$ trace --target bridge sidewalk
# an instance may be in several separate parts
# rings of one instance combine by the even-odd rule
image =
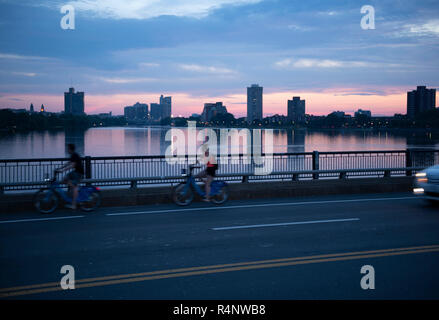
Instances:
[[[229,183],[230,199],[278,198],[285,197],[297,197],[321,195],[329,195],[352,194],[406,192],[410,192],[413,185],[413,177],[391,177],[387,178],[359,178],[298,181],[261,182],[241,183]],[[172,202],[171,195],[171,187],[144,187],[146,188],[128,189],[123,188],[115,189],[102,189],[102,206],[130,206],[169,203]],[[33,193],[10,194],[6,193],[0,196],[0,212],[4,213],[17,212],[21,212],[33,210],[32,203]],[[195,201],[200,200],[197,197]]]

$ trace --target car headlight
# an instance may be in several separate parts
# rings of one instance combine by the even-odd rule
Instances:
[[[420,173],[416,173],[416,176],[415,174],[418,183],[427,183],[428,181],[427,174],[424,172],[418,172]]]

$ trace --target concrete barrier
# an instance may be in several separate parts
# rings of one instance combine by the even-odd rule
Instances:
[[[230,199],[245,199],[268,198],[295,197],[326,195],[354,194],[377,193],[408,192],[412,190],[413,182],[413,177],[389,177],[385,178],[361,178],[300,181],[262,182],[242,183],[229,183],[230,195]],[[145,187],[147,188],[127,189],[106,189],[102,190],[102,206],[108,207],[115,206],[130,206],[169,203],[172,202],[171,195],[172,187]],[[29,193],[17,194],[6,194],[0,196],[0,212],[13,212],[33,210],[32,202],[33,194]],[[199,201],[200,197],[196,197],[194,201]]]

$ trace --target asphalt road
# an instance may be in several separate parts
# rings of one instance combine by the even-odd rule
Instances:
[[[374,194],[357,196],[316,197],[273,200],[231,201],[220,207],[203,203],[196,203],[183,209],[172,205],[106,208],[91,214],[61,210],[51,215],[41,215],[32,212],[17,214],[1,213],[0,221],[0,299],[7,299],[435,299],[439,298],[439,209],[410,194]],[[75,267],[75,290],[62,290],[59,282],[63,276],[60,272],[63,264]],[[360,282],[364,275],[360,271],[365,264],[374,267],[375,289],[362,290]]]

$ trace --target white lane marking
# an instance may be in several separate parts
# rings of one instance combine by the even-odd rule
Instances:
[[[417,197],[397,197],[393,198],[381,198],[361,199],[339,200],[317,201],[298,202],[276,203],[255,204],[251,205],[220,206],[216,207],[205,207],[197,208],[177,209],[161,210],[133,212],[111,213],[105,215],[107,216],[112,216],[133,215],[144,214],[167,213],[179,212],[198,211],[217,210],[232,209],[249,208],[262,207],[283,206],[304,205],[319,204],[342,203],[356,202],[375,201],[405,200],[410,199],[417,199]]]
[[[308,221],[296,222],[280,223],[272,224],[268,224],[250,225],[240,226],[222,227],[212,228],[212,230],[217,231],[226,230],[255,228],[270,227],[284,226],[295,225],[311,224],[326,223],[342,222],[353,221],[358,221],[361,219],[357,218],[346,218],[348,219],[344,219],[322,220],[318,220]]]
[[[67,216],[65,217],[60,217],[46,218],[30,219],[12,220],[8,220],[0,221],[0,224],[12,223],[27,222],[43,221],[54,220],[71,219],[78,218],[82,218],[86,216]]]

